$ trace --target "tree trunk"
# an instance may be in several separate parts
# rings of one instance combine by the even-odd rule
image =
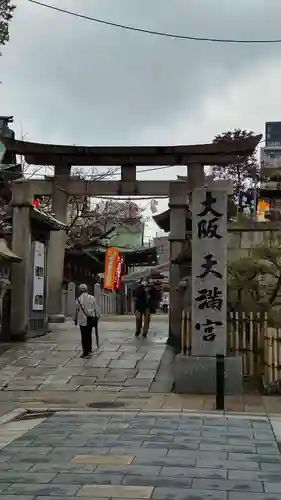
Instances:
[[[280,275],[276,283],[275,287],[271,296],[269,300],[269,304],[272,306],[275,300],[276,299],[281,287],[281,275]]]

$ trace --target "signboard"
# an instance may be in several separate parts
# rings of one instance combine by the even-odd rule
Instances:
[[[44,311],[44,280],[45,258],[45,244],[36,241],[34,245],[34,252],[33,275],[33,310],[38,311]]]
[[[227,192],[213,188],[199,188],[194,191],[192,197],[192,355],[199,356],[214,356],[218,354],[226,354],[226,308],[227,286]]]
[[[265,143],[266,147],[275,148],[281,148],[281,122],[266,122],[265,127]]]
[[[263,148],[261,148],[260,155],[261,168],[265,168],[272,169],[280,168],[281,170],[281,148],[280,146],[280,151],[274,151]]]
[[[249,214],[250,215],[255,213],[256,209],[256,201],[257,203],[256,197],[257,199],[256,193],[254,189],[248,189],[244,191],[240,191],[238,197],[238,203],[239,201],[238,207],[239,213],[244,213],[245,215]]]
[[[274,191],[279,191],[281,188],[281,182],[275,181],[268,181],[266,182],[261,182],[260,186],[260,190],[263,191],[263,190]]]
[[[108,248],[106,251],[105,265],[104,282],[104,288],[109,290],[113,290],[115,289],[115,285],[116,273],[118,264],[119,256],[119,249],[117,248]]]
[[[257,205],[257,215],[264,215],[266,211],[268,211],[270,208],[270,204],[264,200],[259,200],[259,201]]]
[[[0,140],[0,163],[1,165],[6,149],[3,143]]]

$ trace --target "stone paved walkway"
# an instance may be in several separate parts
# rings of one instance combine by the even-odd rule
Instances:
[[[33,421],[13,422],[0,427],[0,441],[20,428],[23,436],[15,435],[16,439],[6,446],[3,442],[0,454],[0,500],[133,499],[186,500],[281,500],[281,457],[272,428],[280,427],[280,420],[269,421],[266,417],[250,417],[187,413],[105,412],[58,412],[49,417]]]
[[[17,344],[0,345],[0,416],[16,408],[86,408],[89,404],[104,406],[114,403],[128,409],[165,410],[185,409],[210,411],[214,409],[215,396],[179,395],[171,393],[173,378],[171,361],[172,353],[166,346],[168,319],[164,314],[153,318],[149,339],[134,339],[134,317],[107,317],[101,323],[101,348],[88,360],[80,360],[80,342],[78,330],[70,321],[63,325],[56,325],[55,330],[46,336]],[[281,414],[281,398],[254,393],[241,396],[226,396],[226,409],[233,411],[242,411],[258,413],[272,413]]]
[[[134,338],[134,317],[116,317],[101,321],[100,328],[100,335],[101,345],[98,350],[94,348],[93,356],[88,360],[80,359],[81,352],[79,331],[70,321],[63,325],[56,325],[54,331],[43,337],[30,340],[25,343],[5,345],[1,344],[2,350],[8,348],[0,358],[0,402],[13,403],[17,400],[28,402],[37,401],[50,404],[55,403],[76,405],[77,402],[101,400],[111,400],[121,395],[125,398],[136,397],[140,393],[147,393],[152,390],[161,359],[166,347],[167,332],[168,328],[167,316],[158,316],[152,321],[151,330],[148,339]],[[172,385],[170,380],[168,387],[168,393]]]
[[[94,349],[93,356],[89,359],[80,359],[81,350],[79,330],[70,322],[46,336],[28,341],[20,344],[14,344],[0,357],[0,389],[5,390],[11,390],[19,389],[28,391],[43,390],[47,388],[50,391],[95,391],[132,392],[136,390],[149,391],[154,380],[164,350],[167,337],[167,325],[161,320],[156,321],[148,339],[135,339],[133,322],[122,322],[121,318],[115,322],[101,322],[101,348]]]

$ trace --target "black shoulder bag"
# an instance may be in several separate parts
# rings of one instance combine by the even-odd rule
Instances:
[[[89,328],[93,328],[97,327],[98,320],[96,314],[95,316],[91,316],[87,315],[78,297],[78,303],[82,311],[85,315],[87,319],[87,325]]]

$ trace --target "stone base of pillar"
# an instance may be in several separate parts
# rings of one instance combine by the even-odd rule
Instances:
[[[24,331],[15,333],[12,330],[10,333],[10,336],[8,340],[10,342],[24,342],[26,341],[28,337],[27,332]]]
[[[169,329],[169,334],[166,344],[167,342],[167,345],[174,348],[175,349],[175,353],[180,353],[181,349],[181,344],[180,331],[179,334],[177,336],[173,334],[170,327]]]
[[[175,383],[175,392],[183,394],[216,394],[216,357],[207,357],[185,356],[181,355],[175,357],[174,367]],[[241,357],[231,357],[225,356],[225,394],[242,394],[243,390],[242,359]]]
[[[52,314],[48,316],[48,323],[64,323],[66,318],[65,317],[63,314]]]

